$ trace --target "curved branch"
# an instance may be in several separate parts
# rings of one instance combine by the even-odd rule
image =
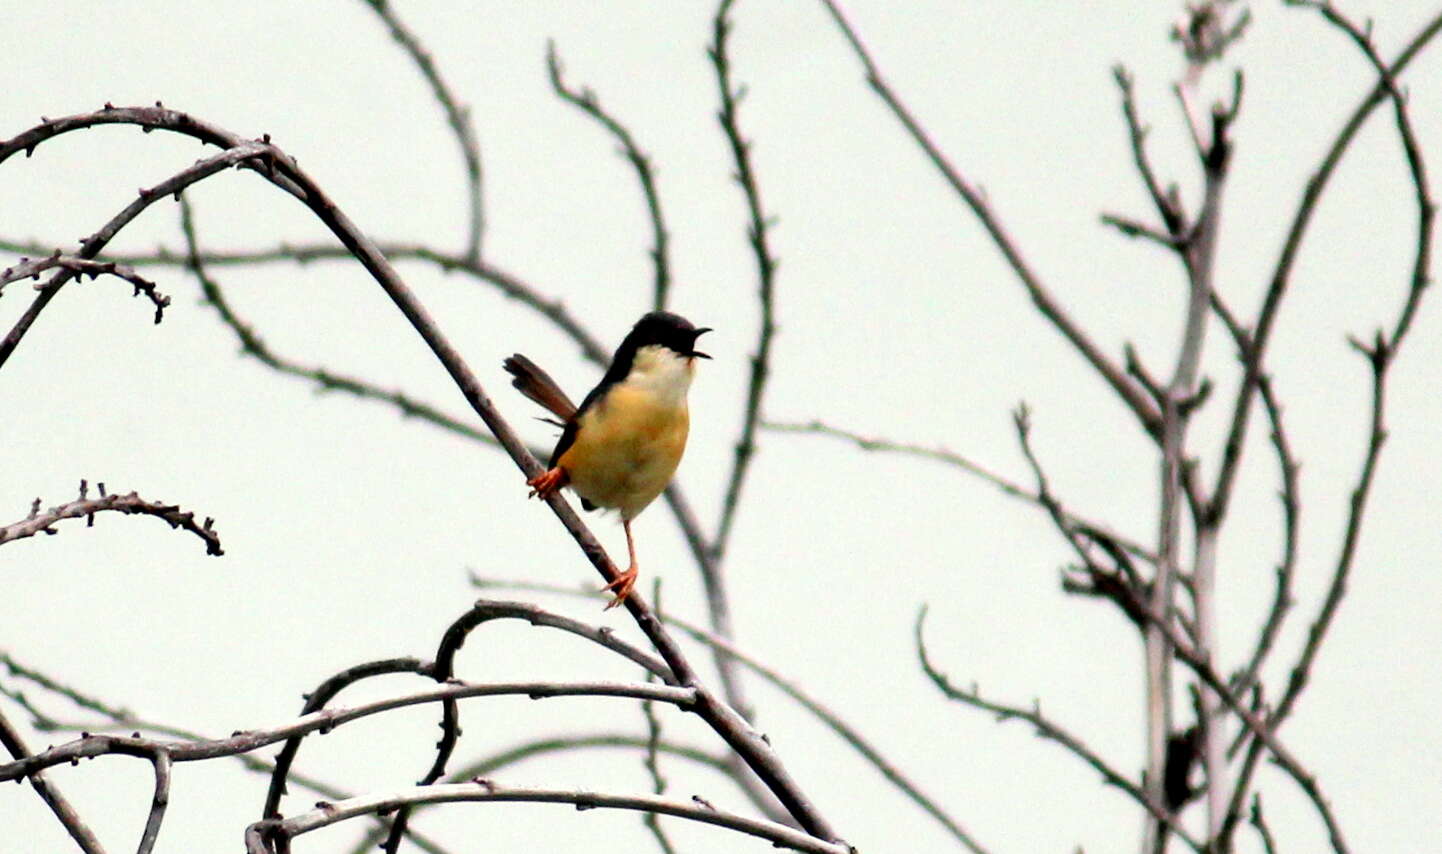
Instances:
[[[274,157],[276,150],[269,143],[247,142],[235,136],[225,151],[202,160],[151,188],[141,188],[137,198],[95,233],[84,240],[77,256],[81,259],[93,259],[115,235],[155,201],[165,196],[176,194],[192,184],[233,166],[242,165],[257,168],[251,160]],[[19,151],[31,151],[40,143],[64,132],[81,129],[97,124],[115,123],[117,114],[133,115],[147,112],[167,114],[171,112],[158,107],[121,109],[111,108],[99,112],[47,122],[0,145],[0,163]],[[70,269],[61,268],[44,285],[30,306],[0,344],[0,367],[2,367],[39,315],[65,284],[79,274]],[[85,119],[95,120],[87,125]]]
[[[1197,852],[1204,851],[1202,844],[1188,834],[1177,818],[1164,805],[1152,801],[1143,790],[1086,745],[1083,741],[1043,715],[1038,702],[1029,710],[984,700],[975,686],[968,690],[958,689],[951,684],[948,677],[934,666],[928,657],[923,631],[927,609],[924,605],[919,611],[914,630],[919,659],[924,672],[945,697],[995,714],[1002,723],[1010,719],[1022,720],[1032,725],[1039,736],[1057,743],[1100,773],[1105,782],[1122,790]]]
[[[469,110],[461,106],[443,79],[432,57],[419,40],[398,18],[387,0],[364,0],[387,26],[393,39],[405,50],[432,89],[433,96],[445,114],[448,123],[454,134],[464,162],[468,185],[469,223],[465,258],[478,261],[484,224],[482,185],[482,173],[479,145]]]
[[[715,535],[711,543],[711,553],[718,563],[724,555],[738,508],[740,495],[755,448],[755,437],[761,416],[762,400],[769,373],[771,344],[776,329],[773,312],[775,275],[778,262],[771,252],[767,236],[774,220],[765,213],[750,156],[751,143],[743,137],[737,111],[746,90],[733,88],[726,42],[732,26],[728,16],[734,0],[721,0],[713,21],[713,44],[707,49],[716,72],[721,102],[718,118],[729,145],[736,167],[734,177],[744,193],[749,218],[747,234],[758,270],[760,320],[756,351],[752,358],[744,419],[734,453],[735,457]],[[718,627],[718,631],[729,636],[729,628]]]
[[[132,515],[149,515],[165,521],[174,529],[182,529],[194,534],[205,543],[208,556],[224,555],[218,533],[212,529],[213,519],[206,517],[202,523],[196,523],[194,513],[183,511],[176,505],[145,501],[134,491],[124,495],[107,495],[103,483],[98,484],[101,497],[92,499],[85,496],[88,490],[86,482],[82,480],[80,490],[81,498],[41,511],[40,500],[36,498],[28,518],[0,528],[0,545],[42,533],[53,535],[56,531],[54,524],[65,519],[87,518],[87,526],[93,525],[95,513],[111,511]]]
[[[786,826],[719,811],[697,803],[686,804],[646,795],[619,795],[603,793],[502,787],[484,779],[469,783],[438,784],[395,792],[374,794],[334,803],[324,802],[313,811],[282,820],[271,819],[253,824],[246,832],[247,851],[251,854],[270,854],[274,849],[270,843],[277,839],[287,840],[314,830],[364,815],[424,804],[463,802],[513,802],[570,804],[581,810],[600,808],[639,810],[674,816],[741,832],[767,840],[778,846],[816,854],[853,854],[854,849],[841,843],[827,842]]]
[[[438,682],[453,680],[455,656],[474,630],[486,622],[498,619],[525,619],[533,625],[558,628],[588,639],[626,657],[669,685],[676,685],[675,677],[664,663],[619,639],[612,632],[585,624],[526,603],[478,600],[470,610],[454,621],[443,634],[435,659],[427,674]],[[436,744],[436,759],[417,785],[430,785],[441,779],[460,737],[459,708],[455,700],[451,699],[442,703],[441,737]],[[383,848],[390,853],[396,851],[409,823],[410,807],[396,809],[389,834]]]
[[[563,79],[563,68],[553,40],[547,42],[547,66],[550,83],[557,95],[591,117],[609,132],[621,146],[621,152],[633,166],[644,196],[653,233],[653,248],[650,253],[654,269],[654,308],[658,310],[666,308],[670,282],[668,248],[669,237],[649,158],[639,147],[628,129],[602,108],[594,92],[587,87],[577,90],[567,87]]]
[[[431,665],[412,658],[397,658],[370,662],[348,668],[326,679],[313,691],[306,695],[302,711],[303,716],[318,713],[343,689],[362,680],[376,676],[406,673],[430,675]],[[280,799],[286,792],[291,769],[305,734],[298,734],[288,739],[276,758],[262,811],[263,818],[279,815]]]
[[[525,696],[534,699],[575,696],[608,697],[658,700],[694,712],[699,692],[691,688],[644,683],[592,682],[525,682],[478,684],[454,682],[435,689],[384,699],[348,708],[330,708],[304,715],[289,723],[263,730],[241,731],[227,738],[196,741],[174,741],[95,733],[0,766],[0,781],[20,780],[56,765],[103,755],[120,755],[150,759],[158,751],[166,751],[174,762],[199,761],[253,751],[268,745],[316,732],[328,732],[353,721],[403,707],[469,698],[495,696]]]
[[[155,308],[154,321],[158,325],[162,320],[164,311],[170,304],[170,298],[160,293],[154,283],[138,274],[130,267],[113,262],[101,262],[90,259],[64,255],[58,249],[44,258],[34,259],[22,258],[18,264],[0,272],[0,291],[8,283],[25,278],[39,279],[39,273],[47,269],[58,268],[68,271],[76,276],[87,275],[93,280],[102,275],[113,276],[129,283],[134,289],[134,296],[145,295]],[[35,291],[57,286],[53,281],[35,285]]]

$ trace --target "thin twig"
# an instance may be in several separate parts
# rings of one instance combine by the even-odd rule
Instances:
[[[603,108],[594,92],[586,86],[578,90],[567,87],[563,78],[563,67],[553,40],[547,42],[547,65],[550,82],[557,95],[595,120],[616,139],[620,146],[620,153],[632,164],[644,196],[653,233],[653,247],[650,253],[654,267],[653,305],[658,311],[666,308],[670,284],[668,248],[669,237],[649,157],[638,146],[628,128]]]
[[[886,82],[859,36],[846,18],[837,0],[821,0],[865,69],[866,80],[953,189],[973,212],[1006,260],[1041,313],[1111,387],[1132,412],[1146,432],[1155,438],[1160,436],[1160,416],[1154,404],[1114,361],[1104,354],[1056,300],[1037,274],[1032,269],[979,189],[971,184],[953,165]]]
[[[1238,390],[1228,433],[1212,493],[1211,514],[1220,516],[1225,514],[1243,453],[1251,405],[1260,376],[1264,370],[1264,356],[1304,238],[1323,192],[1353,140],[1371,114],[1390,94],[1386,81],[1379,81],[1353,111],[1308,182],[1294,215],[1253,328],[1252,348],[1243,380]],[[1388,67],[1388,74],[1394,82],[1442,29],[1442,12],[1438,12],[1418,33]]]
[[[1177,197],[1175,185],[1163,192],[1145,148],[1145,141],[1150,129],[1142,123],[1136,106],[1133,79],[1129,71],[1121,63],[1113,67],[1113,75],[1121,94],[1123,115],[1128,128],[1134,163],[1145,187],[1166,228],[1167,235],[1163,237],[1159,232],[1146,231],[1157,235],[1157,240],[1174,247],[1187,230],[1184,213]]]
[[[763,429],[780,432],[826,436],[851,442],[862,450],[897,454],[935,461],[960,469],[994,486],[1007,495],[1027,502],[1043,509],[1048,509],[1039,494],[963,456],[943,447],[930,447],[862,434],[830,425],[818,420],[807,422],[782,422],[766,420],[761,425]],[[1063,509],[1063,516],[1068,526],[1088,535],[1109,539],[1135,557],[1148,562],[1155,561],[1155,554],[1134,540],[1118,533],[1103,524],[1085,519]]]
[[[1261,795],[1258,793],[1253,796],[1252,805],[1249,816],[1249,822],[1256,830],[1262,842],[1265,854],[1277,854],[1275,841],[1267,824],[1262,809]]]
[[[914,635],[921,667],[932,683],[948,698],[996,714],[1000,723],[1013,719],[1029,722],[1041,737],[1055,742],[1100,773],[1105,782],[1125,792],[1158,820],[1167,826],[1196,851],[1203,851],[1203,846],[1189,835],[1186,830],[1161,802],[1151,800],[1139,786],[1115,768],[1080,739],[1042,714],[1039,702],[1034,702],[1031,710],[998,703],[984,699],[975,685],[968,689],[961,689],[952,685],[948,677],[936,668],[929,658],[923,632],[927,609],[925,605],[920,609],[914,628]]]
[[[201,160],[153,187],[139,190],[138,197],[117,214],[99,230],[84,240],[76,256],[82,259],[93,259],[117,233],[156,200],[179,192],[190,185],[224,170],[256,159],[273,157],[274,149],[267,143],[248,142],[234,137],[234,144],[220,153]],[[67,282],[79,275],[72,270],[61,268],[44,284],[30,306],[0,343],[0,368],[5,363],[38,317]],[[69,118],[47,123],[0,145],[0,163],[17,152],[30,149],[56,134],[55,126],[62,125],[71,130],[89,126]],[[117,110],[108,110],[91,116],[109,120]],[[155,112],[170,112],[156,107]]]
[[[746,90],[732,82],[728,43],[732,25],[729,15],[734,0],[721,0],[713,19],[713,40],[707,51],[716,72],[721,104],[718,119],[728,142],[736,168],[733,176],[744,193],[748,216],[747,237],[757,266],[760,321],[758,329],[756,350],[752,357],[743,421],[734,452],[734,459],[711,548],[712,554],[719,564],[725,554],[739,506],[740,495],[756,448],[755,437],[762,414],[762,404],[770,369],[770,353],[776,326],[774,318],[774,295],[776,270],[779,263],[769,245],[768,234],[775,221],[765,213],[750,153],[752,143],[745,138],[739,124],[738,109]]]
[[[433,96],[446,115],[447,122],[455,137],[465,164],[468,188],[469,219],[465,257],[472,261],[479,261],[482,236],[485,224],[484,218],[480,150],[469,110],[460,104],[443,79],[432,57],[416,35],[400,21],[388,0],[365,0],[387,26],[393,39],[405,50],[431,88]]]
[[[132,285],[134,296],[145,295],[155,308],[154,321],[157,325],[162,321],[164,311],[170,304],[170,298],[160,293],[155,283],[139,275],[133,268],[113,262],[103,262],[85,258],[64,255],[56,249],[51,255],[37,259],[22,258],[19,264],[0,272],[0,291],[8,283],[25,278],[39,279],[39,272],[52,268],[64,269],[78,276],[87,275],[93,280],[103,275],[116,277]],[[57,286],[53,281],[35,285],[35,291]]]

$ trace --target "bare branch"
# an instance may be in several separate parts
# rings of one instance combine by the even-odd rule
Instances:
[[[117,233],[157,199],[178,193],[186,187],[233,166],[247,164],[254,168],[253,159],[274,157],[275,149],[267,143],[247,142],[234,137],[234,144],[221,153],[202,160],[153,187],[139,191],[138,197],[94,234],[84,240],[77,256],[81,259],[93,259]],[[50,122],[14,138],[0,146],[0,163],[18,151],[28,150],[62,132],[57,127],[74,130],[90,126],[82,120],[87,117],[95,119],[95,123],[108,123],[119,113],[136,113],[150,108],[133,108],[129,110],[110,109],[80,117],[71,117]],[[0,366],[1,368],[37,318],[66,282],[74,278],[78,273],[62,267],[43,287],[30,306],[0,343]],[[154,113],[170,113],[162,108],[154,108]]]
[[[647,795],[623,795],[571,790],[565,791],[503,787],[487,779],[468,783],[438,784],[364,796],[334,803],[324,802],[312,811],[283,820],[269,819],[253,824],[246,832],[247,851],[253,854],[269,854],[275,850],[269,842],[278,838],[286,840],[329,825],[378,812],[425,804],[461,802],[513,802],[570,804],[581,810],[600,808],[641,810],[684,818],[741,832],[767,840],[778,846],[816,854],[850,854],[854,850],[842,843],[824,841],[786,826],[723,812],[693,803],[681,803]]]
[[[652,782],[652,792],[659,797],[665,794],[667,787],[667,782],[660,770],[659,759],[661,736],[661,725],[652,701],[642,700],[641,705],[646,724],[647,734],[643,762]],[[647,811],[644,815],[644,823],[651,832],[663,854],[677,854],[659,821],[658,813]],[[653,599],[657,601],[659,610],[659,589],[653,595]]]
[[[523,603],[480,600],[469,610],[451,623],[443,634],[433,664],[427,665],[425,674],[441,684],[455,679],[455,657],[473,632],[479,627],[495,619],[525,619],[533,625],[560,629],[587,639],[627,658],[667,684],[676,685],[675,677],[662,662],[615,637],[614,633]],[[459,706],[454,698],[442,702],[441,737],[436,745],[436,758],[418,783],[423,786],[441,781],[460,736]],[[409,821],[409,809],[403,807],[395,811],[390,833],[383,847],[388,852],[397,851]]]
[[[204,741],[207,737],[186,729],[143,719],[126,708],[117,707],[58,682],[45,674],[23,665],[7,653],[0,651],[0,665],[4,665],[12,676],[31,682],[46,691],[63,697],[79,707],[102,715],[107,720],[78,723],[68,723],[57,720],[41,710],[22,692],[10,690],[0,684],[0,693],[15,702],[32,717],[32,726],[41,731],[90,733],[111,728],[154,733],[188,741]],[[351,797],[350,793],[308,775],[291,771],[286,776],[286,783],[293,783],[325,798],[339,800]],[[234,758],[249,771],[269,775],[275,771],[276,763],[247,754],[234,754]],[[407,837],[428,854],[445,854],[445,849],[426,837],[413,831]],[[383,822],[380,834],[384,835],[385,827]]]
[[[1185,245],[1182,239],[1154,228],[1138,221],[1118,214],[1105,213],[1100,216],[1100,221],[1105,225],[1115,228],[1125,236],[1149,240],[1163,247],[1174,251]]]
[[[666,624],[732,659],[795,701],[819,720],[872,765],[895,787],[951,833],[954,838],[976,854],[984,854],[985,850],[943,807],[925,793],[867,739],[831,709],[807,693],[793,680],[787,678],[737,647],[727,638],[705,630],[671,614],[664,614]],[[600,598],[600,594],[528,581],[490,579],[478,577],[473,573],[470,581],[481,590],[497,587],[595,599]]]
[[[242,354],[254,358],[277,372],[315,383],[317,392],[341,391],[362,399],[378,401],[395,407],[404,417],[420,419],[450,432],[484,444],[498,447],[498,443],[490,434],[426,402],[416,400],[402,391],[386,391],[358,377],[341,374],[321,366],[308,366],[278,354],[233,310],[218,281],[206,270],[204,255],[199,249],[193,217],[193,209],[188,196],[182,195],[180,203],[182,231],[187,245],[188,266],[200,284],[204,301],[216,310],[222,321],[236,336]]]
[[[930,447],[862,434],[829,425],[818,420],[807,422],[780,422],[767,420],[762,422],[763,429],[779,432],[826,436],[851,442],[862,450],[897,454],[935,461],[960,469],[994,486],[1006,495],[1025,501],[1043,509],[1048,509],[1041,495],[963,456],[943,447]],[[1090,536],[1111,540],[1133,556],[1148,562],[1155,561],[1155,554],[1130,538],[1115,532],[1104,524],[1088,520],[1063,510],[1063,516],[1068,526]]]
[[[95,513],[113,511],[129,515],[147,515],[162,519],[174,529],[183,529],[199,537],[205,544],[208,555],[219,556],[223,554],[218,533],[212,529],[213,520],[207,517],[202,523],[197,523],[192,512],[182,511],[179,506],[145,501],[133,491],[125,495],[107,495],[103,483],[99,484],[100,498],[87,498],[88,484],[82,480],[80,490],[80,497],[73,501],[40,511],[38,498],[28,518],[0,528],[0,545],[42,533],[53,535],[58,531],[52,526],[64,519],[87,518],[87,526],[93,525]]]
[[[1442,12],[1431,20],[1390,67],[1379,57],[1367,28],[1359,27],[1337,12],[1330,4],[1299,1],[1288,4],[1313,8],[1358,45],[1378,74],[1379,82],[1340,136],[1308,191],[1323,182],[1363,118],[1385,97],[1390,98],[1412,180],[1417,207],[1418,237],[1408,295],[1389,338],[1379,329],[1371,346],[1353,340],[1353,346],[1368,359],[1372,374],[1372,402],[1368,443],[1358,480],[1352,492],[1343,543],[1327,594],[1308,632],[1307,641],[1291,673],[1283,696],[1269,722],[1275,731],[1294,708],[1309,679],[1313,665],[1345,595],[1380,454],[1387,435],[1384,418],[1387,371],[1405,337],[1430,279],[1430,265],[1435,216],[1424,163],[1408,113],[1406,98],[1397,86],[1397,75],[1442,27]],[[1241,816],[1241,798],[1256,767],[1262,748],[1255,738],[1243,762],[1223,838],[1230,838]],[[1219,472],[1219,490],[1229,487],[1227,463],[1235,467],[1241,444],[1229,439],[1223,472]],[[1256,345],[1248,363],[1247,381],[1260,385],[1261,344]],[[1305,197],[1293,233],[1304,226],[1315,198],[1315,194]],[[1275,279],[1262,318],[1267,321],[1266,310],[1280,300],[1280,287]],[[1246,419],[1245,401],[1240,399],[1234,428]],[[1278,275],[1288,271],[1291,257],[1285,251]],[[1334,849],[1343,850],[1339,835],[1333,834]]]
[[[447,776],[447,782],[463,782],[490,775],[500,769],[533,757],[548,754],[598,748],[624,748],[646,751],[648,739],[617,733],[602,733],[590,735],[567,735],[532,740],[471,763]],[[699,749],[662,740],[655,746],[659,753],[684,759],[710,768],[730,777],[732,767],[727,760]],[[355,854],[366,854],[377,847],[387,835],[387,823],[378,816],[378,826],[367,833],[351,850]],[[350,795],[328,796],[329,800],[345,800]],[[414,828],[407,833],[415,834]]]
[[[728,39],[732,26],[729,16],[733,0],[721,0],[713,20],[713,41],[707,52],[715,68],[721,103],[718,119],[729,144],[736,167],[734,177],[745,195],[749,219],[747,234],[758,270],[760,320],[756,351],[751,358],[751,370],[741,431],[735,447],[735,457],[715,534],[711,542],[711,553],[718,563],[724,556],[738,508],[740,495],[755,448],[755,436],[762,412],[762,401],[769,373],[771,345],[776,329],[774,318],[774,284],[778,262],[771,251],[767,235],[775,221],[765,213],[750,156],[751,143],[743,137],[737,112],[745,88],[737,89],[731,79]]]
[[[1168,236],[1160,242],[1174,247],[1178,239],[1187,232],[1185,217],[1173,186],[1170,192],[1163,191],[1145,149],[1145,140],[1150,130],[1140,120],[1136,105],[1132,75],[1122,64],[1113,67],[1113,75],[1121,93],[1123,114],[1129,131],[1134,163],[1145,187],[1165,226]],[[1161,238],[1161,233],[1146,228],[1146,236],[1156,235]]]
[[[1212,515],[1224,515],[1242,455],[1252,402],[1263,369],[1265,352],[1303,240],[1322,194],[1346,151],[1373,110],[1389,97],[1389,90],[1386,81],[1379,81],[1352,113],[1308,182],[1289,229],[1256,321],[1253,326],[1252,344],[1243,381],[1239,387],[1223,455],[1212,493]],[[1395,81],[1400,75],[1442,29],[1442,12],[1438,12],[1419,32],[1388,67],[1389,77]],[[1414,291],[1418,284],[1414,277]]]
[[[292,159],[266,141],[252,150],[237,137],[184,114],[157,108],[110,109],[45,123],[0,146],[0,160],[55,136],[59,127],[69,131],[121,120],[238,146],[224,155],[237,157],[237,162],[263,155],[267,179],[302,201],[370,273],[433,352],[461,392],[526,477],[538,475],[543,468],[496,409],[467,365],[380,251]],[[736,751],[808,832],[824,839],[836,838],[833,830],[789,775],[768,743],[747,722],[707,690],[675,642],[669,637],[642,597],[633,593],[625,602],[628,611],[681,683],[697,691],[696,713]],[[619,577],[619,571],[595,538],[563,497],[556,493],[545,501],[601,576],[609,582]]]
[[[629,130],[619,121],[602,108],[594,92],[586,87],[576,90],[567,87],[563,79],[563,67],[553,41],[548,41],[547,56],[549,79],[554,90],[562,99],[578,108],[596,121],[612,135],[621,146],[621,152],[633,166],[644,196],[653,233],[653,247],[651,253],[654,269],[654,308],[658,310],[666,308],[670,283],[668,245],[669,239],[649,157],[638,146]]]
[[[51,810],[71,837],[85,854],[105,854],[105,850],[65,796],[54,786],[42,771],[28,775],[33,789]],[[20,733],[0,711],[0,743],[12,757],[18,760],[28,758],[31,754]]]
[[[1038,702],[1029,710],[985,700],[974,685],[969,689],[959,689],[952,685],[948,677],[934,666],[928,656],[923,630],[928,607],[924,606],[919,610],[914,632],[920,663],[927,676],[946,697],[995,714],[1000,722],[1015,719],[1030,723],[1040,737],[1053,741],[1099,772],[1105,782],[1120,789],[1141,805],[1159,821],[1166,825],[1196,851],[1203,851],[1202,845],[1190,836],[1164,804],[1150,800],[1139,786],[1113,767],[1083,741],[1043,715]]]
[[[155,779],[155,783],[151,806],[136,854],[150,854],[155,845],[170,797],[171,761],[168,753],[158,750],[151,758]]]
[[[1130,409],[1146,432],[1155,438],[1160,436],[1160,416],[1155,406],[1109,357],[1104,354],[1053,297],[1049,290],[1032,270],[995,213],[981,193],[949,161],[882,77],[879,69],[835,0],[821,0],[864,67],[867,81],[950,185],[970,208],[1004,256],[1042,315],[1064,336]]]
[[[93,280],[103,275],[113,276],[131,284],[134,289],[134,296],[145,295],[155,308],[154,321],[157,325],[162,321],[164,309],[170,305],[170,298],[158,292],[155,283],[141,276],[128,266],[65,255],[56,250],[50,255],[36,260],[24,258],[16,266],[0,271],[0,291],[8,283],[24,278],[33,278],[38,280],[40,271],[56,267],[68,271],[76,276],[87,275]],[[58,286],[53,281],[34,285],[36,291]]]
[[[1275,842],[1263,815],[1261,798],[1260,794],[1255,794],[1253,798],[1249,821],[1256,830],[1263,844],[1265,854],[1277,854]]]
[[[524,682],[477,684],[454,681],[435,689],[392,697],[348,708],[330,708],[300,716],[289,723],[265,729],[240,731],[230,737],[197,741],[171,741],[132,736],[92,734],[0,766],[0,781],[17,780],[33,776],[36,772],[65,763],[103,755],[119,755],[149,759],[158,751],[166,751],[174,762],[199,761],[247,752],[298,736],[316,732],[328,732],[353,721],[403,707],[469,698],[496,696],[525,696],[534,699],[577,696],[606,697],[660,700],[693,711],[698,697],[694,689],[667,685],[602,682]]]
[[[460,149],[465,166],[468,186],[469,222],[465,258],[474,261],[479,261],[481,241],[485,223],[483,210],[482,173],[479,145],[468,109],[460,104],[442,78],[433,58],[415,34],[402,23],[387,0],[365,0],[386,25],[392,37],[408,54],[431,88],[433,96],[443,111]]]

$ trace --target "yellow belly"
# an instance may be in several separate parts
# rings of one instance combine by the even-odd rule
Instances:
[[[556,462],[568,472],[571,487],[579,495],[599,507],[619,510],[624,520],[633,519],[663,491],[673,476],[684,452],[689,426],[688,410],[683,398],[678,405],[661,401],[649,391],[620,385],[612,389],[603,404],[591,408],[581,416],[574,442]]]

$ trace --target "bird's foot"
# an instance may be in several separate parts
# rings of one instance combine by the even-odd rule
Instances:
[[[634,563],[614,580],[604,586],[601,590],[614,592],[615,598],[607,604],[603,610],[608,610],[621,606],[633,590],[639,571]]]
[[[563,468],[557,466],[537,476],[527,480],[527,485],[533,489],[528,497],[539,497],[545,500],[569,483],[569,476]]]

